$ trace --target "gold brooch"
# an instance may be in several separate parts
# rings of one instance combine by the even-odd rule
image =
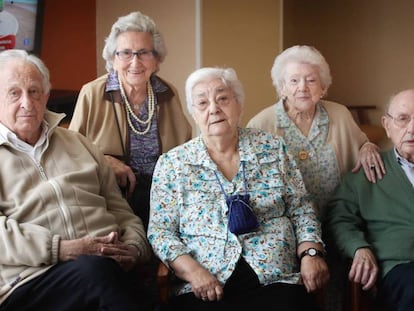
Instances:
[[[308,157],[308,152],[304,150],[300,150],[302,151],[299,151],[298,155],[300,160],[306,160]]]

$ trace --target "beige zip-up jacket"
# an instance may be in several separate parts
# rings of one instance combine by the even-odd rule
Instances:
[[[61,239],[76,239],[88,236],[93,237],[106,235],[113,231],[118,232],[121,241],[137,247],[141,256],[140,260],[145,261],[149,259],[151,253],[141,220],[134,215],[128,204],[122,197],[116,182],[114,174],[98,148],[82,135],[57,126],[63,116],[47,111],[45,118],[50,128],[48,135],[49,142],[38,163],[26,154],[16,149],[4,139],[0,139],[0,297],[0,304],[16,288],[46,271],[58,262],[59,244]]]

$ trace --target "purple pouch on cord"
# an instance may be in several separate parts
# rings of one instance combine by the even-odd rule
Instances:
[[[242,195],[239,194],[227,197],[226,202],[229,209],[228,220],[229,231],[237,235],[254,231],[259,227],[259,223],[252,209],[249,205],[249,194]]]

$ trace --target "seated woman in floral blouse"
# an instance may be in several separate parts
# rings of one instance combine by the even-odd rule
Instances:
[[[202,135],[161,155],[156,165],[151,190],[151,204],[148,237],[155,253],[181,280],[174,289],[175,295],[171,300],[172,310],[261,310],[270,305],[275,305],[280,310],[318,310],[311,293],[321,288],[329,278],[328,269],[324,259],[324,250],[321,240],[321,231],[313,203],[307,193],[300,173],[291,155],[287,153],[283,139],[260,130],[239,128],[239,124],[243,109],[244,95],[242,86],[234,70],[230,68],[203,68],[195,71],[188,78],[186,84],[187,107]]]

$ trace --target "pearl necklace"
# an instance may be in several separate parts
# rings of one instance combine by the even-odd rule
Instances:
[[[118,77],[119,84],[120,86],[120,90],[121,96],[125,104],[127,112],[127,120],[130,128],[135,134],[140,135],[145,135],[150,129],[155,110],[155,98],[153,90],[149,80],[147,84],[148,102],[148,120],[143,120],[139,119],[137,115],[133,111],[124,90],[121,82]],[[135,119],[139,123],[147,126],[144,131],[140,131],[139,129],[135,128],[132,122],[131,117]]]

